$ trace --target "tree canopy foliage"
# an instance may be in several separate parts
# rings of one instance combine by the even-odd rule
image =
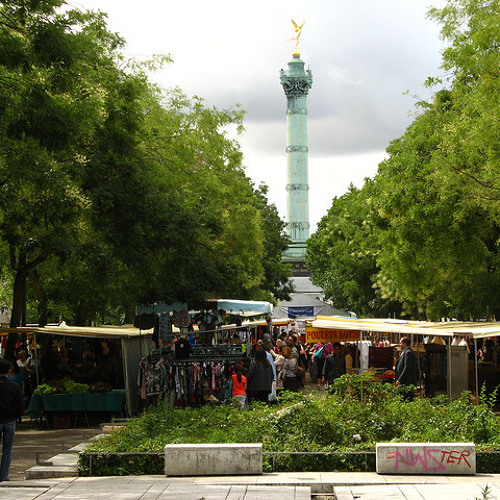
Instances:
[[[388,158],[380,164],[377,175],[362,188],[336,200],[308,247],[309,263],[319,284],[329,283],[327,290],[341,290],[347,302],[341,304],[376,316],[388,308],[414,318],[438,319],[443,317],[465,319],[498,317],[500,312],[499,287],[500,283],[499,254],[500,218],[500,77],[500,2],[496,0],[450,0],[443,9],[430,9],[429,16],[441,24],[443,38],[448,43],[443,53],[442,67],[447,73],[442,79],[430,78],[427,83],[436,89],[430,102],[418,102],[419,112],[404,134],[387,148]],[[357,301],[361,289],[382,300],[372,305],[367,300],[368,312]]]
[[[63,0],[12,0],[0,3],[0,249],[2,282],[12,285],[12,326],[20,325],[36,303],[40,322],[59,317],[81,324],[125,317],[140,301],[201,301],[209,297],[232,296],[243,299],[271,299],[280,295],[289,273],[280,256],[287,244],[283,223],[265,195],[265,187],[256,188],[244,172],[242,154],[230,131],[242,129],[243,111],[238,108],[223,110],[207,107],[200,98],[188,98],[178,89],[165,91],[150,83],[146,68],[122,59],[123,38],[107,30],[105,14],[67,9]]]

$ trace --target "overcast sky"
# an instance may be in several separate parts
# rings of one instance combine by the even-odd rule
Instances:
[[[210,105],[225,108],[240,104],[246,111],[245,134],[239,138],[245,158],[246,170],[257,186],[262,182],[269,186],[269,198],[285,218],[286,202],[285,113],[286,100],[279,81],[279,69],[286,69],[294,48],[292,18],[301,24],[305,20],[299,46],[302,58],[313,73],[313,85],[308,98],[309,170],[309,196],[311,233],[330,207],[334,197],[345,193],[350,183],[362,187],[364,177],[373,177],[390,141],[401,136],[412,120],[416,95],[426,98],[430,94],[422,85],[428,76],[440,76],[441,51],[443,47],[437,24],[425,17],[430,6],[443,7],[445,0],[196,0],[67,0],[70,5],[83,9],[99,10],[108,13],[108,27],[126,38],[128,55],[143,59],[155,54],[170,54],[175,61],[154,76],[164,88],[179,87],[187,94],[200,96]]]

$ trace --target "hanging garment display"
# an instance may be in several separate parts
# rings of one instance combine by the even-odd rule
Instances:
[[[183,310],[185,311],[174,311],[174,325],[179,328],[188,328],[191,324],[191,319],[187,310]]]
[[[164,312],[159,315],[158,320],[159,338],[164,346],[165,345],[173,340],[173,335],[171,319],[169,312]]]
[[[206,361],[196,360],[189,361],[185,360],[181,361],[173,360],[171,354],[153,353],[141,359],[138,384],[141,400],[148,404],[155,404],[159,396],[173,400],[175,406],[181,407],[202,405],[208,400],[221,402],[229,397],[227,389],[235,361],[217,360]]]
[[[158,396],[166,392],[168,385],[165,360],[159,355],[154,353],[142,358],[139,364],[139,378],[138,383],[140,399],[146,401]]]

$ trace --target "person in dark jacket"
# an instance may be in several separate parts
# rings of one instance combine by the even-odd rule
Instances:
[[[8,480],[9,470],[16,426],[16,422],[22,415],[24,411],[24,403],[22,394],[19,385],[12,381],[8,380],[7,375],[12,364],[6,359],[0,359],[0,439],[2,442],[2,457],[0,465],[0,482]]]
[[[257,401],[267,402],[272,389],[272,384],[274,377],[273,370],[267,358],[266,350],[259,346],[255,353],[255,359],[250,366],[247,376],[247,390],[248,402]]]
[[[342,347],[340,343],[337,342],[333,344],[333,352],[326,357],[324,362],[322,378],[323,382],[326,380],[328,383],[328,385],[332,384],[335,379],[347,373],[346,372],[346,365],[345,358]]]
[[[402,352],[396,364],[395,386],[416,386],[418,382],[418,372],[416,355],[410,346],[411,343],[409,337],[402,337],[399,344]],[[414,395],[413,390],[405,388],[404,391],[404,399],[409,401],[413,400]]]

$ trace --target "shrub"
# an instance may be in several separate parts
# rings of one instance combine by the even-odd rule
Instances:
[[[449,403],[443,398],[430,399],[418,398],[411,402],[405,402],[393,387],[375,381],[369,376],[357,376],[347,375],[333,383],[332,394],[325,396],[283,393],[280,405],[271,407],[256,403],[244,411],[232,405],[177,409],[170,408],[161,402],[111,435],[92,444],[86,451],[102,454],[94,462],[95,474],[110,474],[116,468],[116,474],[149,473],[159,466],[158,457],[150,459],[126,456],[112,458],[105,455],[109,452],[141,452],[162,453],[166,443],[193,443],[262,442],[264,452],[369,452],[358,455],[286,455],[264,456],[264,470],[271,470],[273,466],[282,471],[305,470],[325,471],[332,470],[374,470],[374,458],[375,444],[380,441],[423,442],[471,441],[476,443],[478,449],[491,452],[499,448],[500,422],[487,401],[482,401],[476,406],[471,403],[470,394],[464,393],[461,398]],[[491,453],[481,459],[481,467],[499,469],[500,457]],[[89,468],[84,454],[79,461],[82,472]]]

